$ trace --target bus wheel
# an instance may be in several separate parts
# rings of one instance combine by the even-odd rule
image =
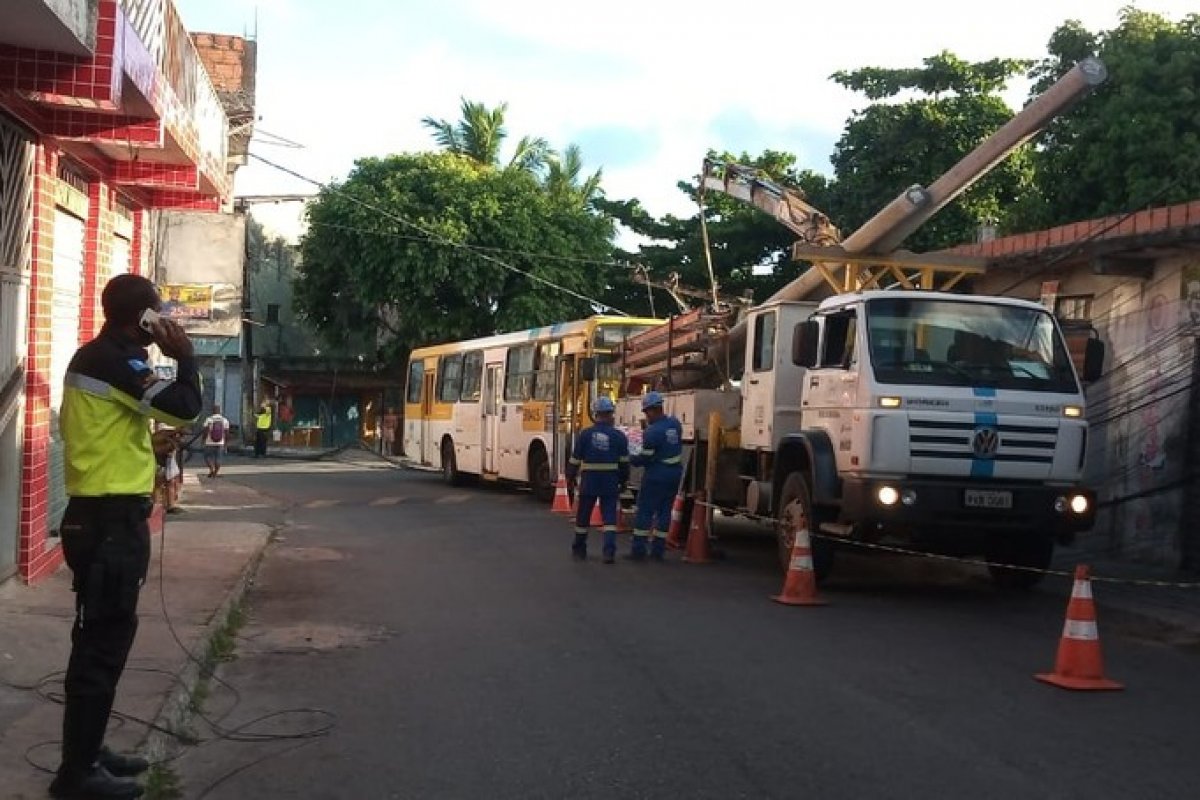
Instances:
[[[444,483],[449,486],[454,487],[461,485],[462,481],[462,474],[456,469],[456,458],[455,449],[452,441],[448,438],[443,440],[441,451],[441,458],[442,472]]]
[[[816,536],[818,521],[805,476],[799,472],[789,474],[782,488],[777,515],[777,541],[779,562],[785,573],[789,566],[797,531],[805,527],[809,530],[814,572],[817,581],[823,581],[832,570],[836,551],[833,543],[826,538]]]
[[[549,503],[553,501],[555,493],[554,477],[551,473],[549,459],[545,450],[539,446],[530,453],[528,469],[529,483],[534,497],[538,502]]]

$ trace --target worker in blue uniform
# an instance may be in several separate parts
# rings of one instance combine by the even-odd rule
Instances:
[[[576,441],[566,472],[568,487],[573,495],[579,487],[574,541],[572,547],[573,557],[586,560],[588,524],[595,504],[599,503],[603,526],[603,561],[607,564],[614,564],[620,493],[629,478],[629,454],[627,437],[613,426],[615,407],[611,399],[602,396],[593,401],[592,410],[594,424],[581,432]]]
[[[664,412],[664,399],[660,393],[652,390],[643,397],[642,408],[647,424],[643,434],[642,450],[630,460],[633,464],[645,468],[638,492],[634,529],[630,559],[642,560],[646,557],[648,539],[653,531],[653,537],[649,542],[649,554],[652,559],[660,561],[664,559],[666,540],[669,529],[673,500],[680,487],[683,472],[682,455],[682,427],[678,419]]]

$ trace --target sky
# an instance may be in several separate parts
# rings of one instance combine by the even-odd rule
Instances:
[[[833,3],[745,0],[721,4],[699,0],[611,0],[585,3],[538,0],[174,0],[189,30],[250,36],[258,41],[257,105],[260,117],[251,151],[319,181],[345,178],[357,157],[436,149],[423,117],[457,120],[462,97],[492,106],[506,101],[509,143],[525,135],[543,136],[556,148],[579,144],[588,172],[603,168],[603,189],[610,199],[638,198],[651,213],[690,215],[694,209],[675,184],[697,174],[707,149],[757,153],[769,148],[796,154],[799,166],[831,174],[830,157],[848,116],[866,100],[831,83],[830,73],[864,66],[917,67],[923,58],[945,49],[971,61],[1002,57],[1040,59],[1056,26],[1075,18],[1094,31],[1116,26],[1120,8],[1131,4],[1178,20],[1195,8],[1195,0],[1020,0],[988,4],[959,0],[843,0]],[[235,194],[306,193],[314,187],[253,160],[237,174]],[[1021,103],[1028,88],[1022,84],[1010,89],[1009,103]],[[296,142],[303,147],[279,147],[267,134]]]

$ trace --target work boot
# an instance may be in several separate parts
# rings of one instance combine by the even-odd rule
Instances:
[[[150,763],[143,757],[136,755],[125,755],[116,753],[105,746],[101,751],[97,762],[112,775],[118,777],[133,777],[147,771]]]
[[[606,530],[604,533],[603,556],[603,563],[607,564],[611,564],[615,563],[616,546],[616,532],[613,530]]]
[[[655,561],[665,561],[665,555],[666,542],[665,538],[655,536],[650,543],[650,558]]]
[[[91,800],[100,799],[127,800],[142,796],[144,789],[133,779],[116,777],[101,765],[96,765],[82,777],[70,778],[59,775],[52,782],[49,789],[51,796],[59,800]]]
[[[572,546],[572,557],[578,560],[586,560],[587,556],[587,533],[582,534],[576,534]]]
[[[646,548],[647,536],[640,534],[634,534],[632,538],[631,550],[627,557],[630,561],[644,561],[646,556]]]

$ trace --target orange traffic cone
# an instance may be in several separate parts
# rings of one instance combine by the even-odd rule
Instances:
[[[676,550],[682,549],[684,545],[682,527],[683,508],[685,500],[682,489],[676,496],[671,511],[671,517],[666,540],[666,546],[671,549]]]
[[[588,523],[590,527],[603,527],[604,523],[600,508],[600,503],[598,499],[593,506],[590,518]]]
[[[705,501],[705,494],[702,490],[696,494],[683,562],[701,564],[713,562],[709,545],[709,528],[708,519],[710,510]]]
[[[567,488],[565,475],[560,472],[556,485],[555,494],[551,510],[552,513],[563,514],[573,514],[572,505]]]
[[[1054,672],[1035,674],[1035,679],[1063,688],[1078,690],[1122,690],[1124,685],[1104,678],[1096,614],[1090,583],[1090,568],[1085,565],[1078,565],[1075,570],[1074,583],[1067,611],[1065,625],[1060,640]]]
[[[817,596],[815,575],[813,563],[810,534],[807,525],[796,531],[783,588],[780,594],[771,596],[771,599],[782,604],[798,606],[812,606],[825,605],[826,601]]]

